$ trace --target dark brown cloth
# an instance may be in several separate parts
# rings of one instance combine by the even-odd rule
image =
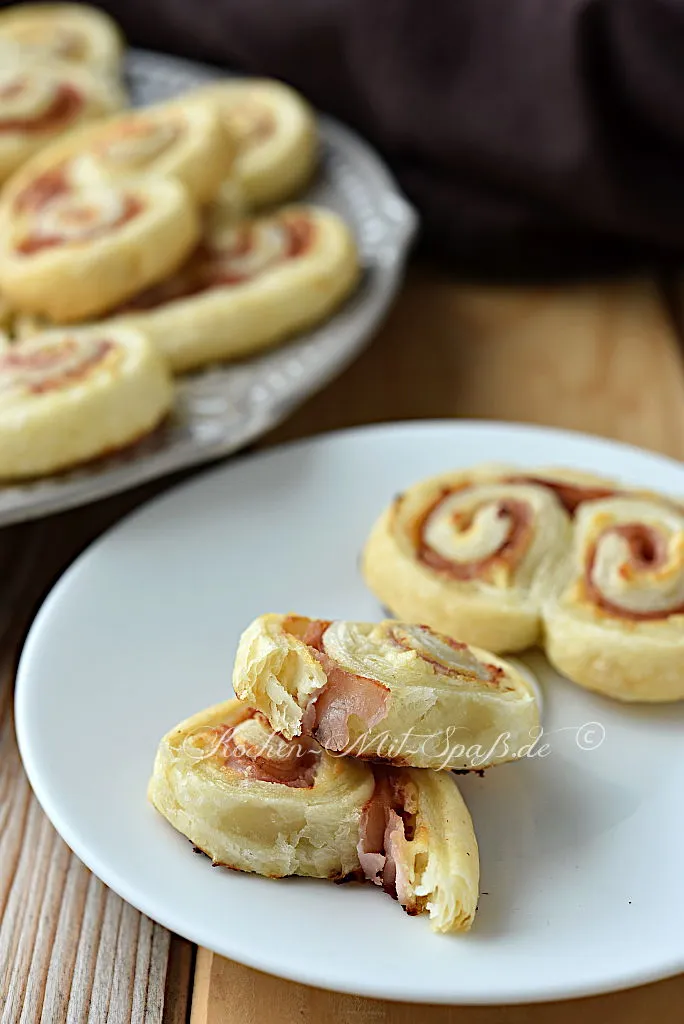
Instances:
[[[101,5],[120,20],[132,43],[282,78],[301,90],[313,103],[353,125],[386,155],[405,191],[422,213],[426,245],[451,259],[463,273],[486,277],[545,278],[679,262],[684,255],[684,0],[112,0]]]

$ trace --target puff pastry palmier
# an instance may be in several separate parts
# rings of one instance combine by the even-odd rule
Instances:
[[[0,52],[9,54],[25,63],[33,62],[43,64],[47,61],[58,60],[73,66],[87,68],[99,75],[117,76],[122,55],[123,42],[121,34],[114,21],[99,9],[81,3],[43,4],[22,3],[13,5],[0,13]]]
[[[270,216],[233,222],[214,219],[207,224],[200,246],[176,274],[131,301],[115,315],[114,322],[131,324],[144,330],[159,347],[175,372],[187,371],[213,361],[238,358],[274,344],[326,318],[345,299],[359,279],[359,266],[354,241],[344,222],[331,211],[310,206],[288,206]]]
[[[310,737],[289,741],[273,733],[262,715],[235,699],[209,709],[180,724],[161,740],[147,794],[154,806],[178,830],[217,864],[273,877],[293,875],[339,879],[364,876],[382,886],[412,914],[427,911],[436,931],[468,930],[476,910],[479,876],[478,852],[471,819],[452,778],[438,773],[372,767],[354,759],[331,756]]]
[[[450,769],[484,768],[516,757],[522,747],[532,745],[539,735],[539,709],[530,684],[517,669],[487,652],[456,642],[425,627],[389,620],[378,624],[321,620],[270,614],[257,618],[241,637],[234,666],[233,685],[237,695],[264,713],[274,729],[289,738],[310,733],[328,750],[392,764],[423,768]]]
[[[7,299],[22,311],[44,315],[57,324],[80,320],[103,312],[174,270],[196,243],[200,229],[196,211],[182,186],[174,180],[130,179],[120,184],[101,183],[74,187],[58,169],[38,188],[9,197],[0,208],[0,286]]]
[[[205,87],[192,94],[212,100],[221,112],[226,126],[237,147],[233,176],[239,188],[240,197],[249,209],[282,202],[290,198],[303,188],[314,172],[317,159],[317,133],[313,111],[298,93],[281,83],[273,80],[246,79],[222,81]]]
[[[213,198],[231,166],[233,157],[233,144],[215,108],[207,101],[181,99],[120,114],[71,135],[29,163],[9,182],[7,194],[11,200],[21,200],[22,195],[40,191],[42,182],[49,185],[50,178],[57,171],[74,187],[149,175],[159,178],[175,178],[184,186],[193,202],[203,203]]]
[[[363,553],[362,572],[369,587],[392,613],[406,620],[420,621],[451,636],[496,651],[517,651],[536,643],[540,634],[540,591],[551,567],[570,542],[571,518],[551,488],[519,478],[519,472],[511,467],[478,467],[462,472],[445,473],[414,485],[398,496],[374,526]]]
[[[154,348],[144,336],[133,330],[90,328],[50,331],[24,342],[16,343],[0,354],[0,479],[27,478],[60,470],[94,458],[132,443],[153,429],[168,412],[172,399],[172,389],[167,370]]]
[[[547,600],[544,611],[547,657],[561,672],[584,687],[627,701],[670,701],[684,698],[684,507],[654,495],[624,493],[612,498],[589,502],[578,509],[572,550],[558,571],[554,595]]]
[[[0,184],[6,180],[16,169],[60,136],[96,119],[112,113],[123,106],[124,98],[116,86],[105,83],[90,73],[67,65],[51,64],[22,65],[12,60],[4,61],[0,52]]]

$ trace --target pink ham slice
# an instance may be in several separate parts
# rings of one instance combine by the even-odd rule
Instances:
[[[409,839],[406,834],[406,823],[402,814],[408,816],[417,811],[417,801],[415,795],[399,783],[389,770],[378,767],[374,769],[376,781],[374,793],[363,811],[360,823],[360,836],[357,848],[360,863],[366,879],[381,887],[390,895],[401,903],[408,913],[416,913],[418,909],[415,898],[411,890],[410,875],[412,856]]]
[[[316,696],[305,712],[302,722],[302,731],[310,731],[326,749],[336,752],[344,751],[349,742],[349,720],[351,716],[357,717],[370,729],[386,716],[389,697],[389,689],[378,681],[349,672],[339,666],[324,650],[323,641],[324,634],[331,623],[325,620],[309,620],[292,617],[284,622],[284,627],[308,646],[321,665],[327,677],[327,684]]]
[[[221,751],[224,767],[236,772],[251,780],[283,785],[293,788],[312,788],[315,784],[320,757],[320,746],[308,736],[289,742],[274,734],[266,745],[259,746],[248,743],[243,739],[236,742],[233,727],[219,726],[215,731],[221,738]],[[257,711],[246,717],[262,718]]]
[[[608,527],[596,540],[588,552],[585,571],[585,585],[587,596],[603,611],[615,617],[633,621],[655,621],[684,613],[684,605],[650,611],[638,611],[615,604],[605,597],[594,582],[594,568],[597,555],[597,550],[602,538],[612,533],[621,537],[627,542],[630,554],[630,561],[622,570],[624,576],[645,571],[655,571],[667,562],[667,547],[663,536],[655,529],[644,523],[634,522]]]

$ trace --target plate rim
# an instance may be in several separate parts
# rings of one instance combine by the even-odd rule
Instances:
[[[230,952],[217,950],[204,942],[199,930],[175,920],[171,909],[162,913],[114,867],[108,866],[80,840],[78,830],[66,822],[46,791],[40,772],[34,769],[28,707],[28,667],[44,617],[49,616],[53,602],[59,599],[61,587],[95,546],[108,540],[109,536],[152,508],[193,487],[201,488],[207,477],[228,474],[246,461],[253,463],[275,458],[299,448],[325,446],[327,442],[370,433],[386,434],[400,430],[421,432],[435,428],[447,428],[457,433],[463,429],[490,432],[504,429],[520,435],[551,435],[552,439],[568,439],[595,442],[633,454],[646,455],[682,473],[684,466],[679,460],[639,446],[577,430],[514,422],[490,420],[437,418],[424,420],[407,420],[347,427],[281,443],[204,470],[143,502],[89,543],[54,583],[35,614],[23,644],[17,666],[14,705],[17,743],[26,775],[43,812],[77,857],[105,884],[135,908],[171,931],[183,936],[194,943],[251,968],[311,987],[392,1002],[410,1002],[419,1005],[492,1006],[534,1004],[577,999],[622,991],[674,977],[684,971],[684,953],[672,957],[663,966],[630,972],[628,976],[618,975],[606,983],[586,983],[569,988],[568,983],[550,982],[541,993],[499,988],[494,1001],[484,995],[455,999],[446,992],[428,996],[405,983],[399,989],[378,985],[347,985],[337,979],[332,983],[324,979],[325,970],[306,970],[306,963],[298,970],[274,970],[272,964],[247,953],[237,946]]]

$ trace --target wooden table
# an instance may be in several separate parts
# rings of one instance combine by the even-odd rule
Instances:
[[[418,1008],[335,995],[270,978],[194,947],[144,917],[103,886],[70,852],[49,824],[32,795],[18,757],[12,719],[12,691],[17,654],[30,619],[57,575],[91,539],[151,494],[168,485],[168,481],[72,513],[0,531],[0,1024],[140,1022],[178,1024],[306,1024],[326,1020],[352,1024],[566,1024],[581,1017],[588,1024],[615,1019],[627,1024],[683,1022],[684,976],[626,993],[572,1003],[506,1008]],[[551,290],[512,290],[462,287],[428,270],[413,270],[396,308],[370,349],[341,377],[265,440],[265,444],[352,424],[421,417],[482,417],[523,421],[581,429],[638,444],[684,458],[684,359],[675,326],[659,286],[647,281]]]

